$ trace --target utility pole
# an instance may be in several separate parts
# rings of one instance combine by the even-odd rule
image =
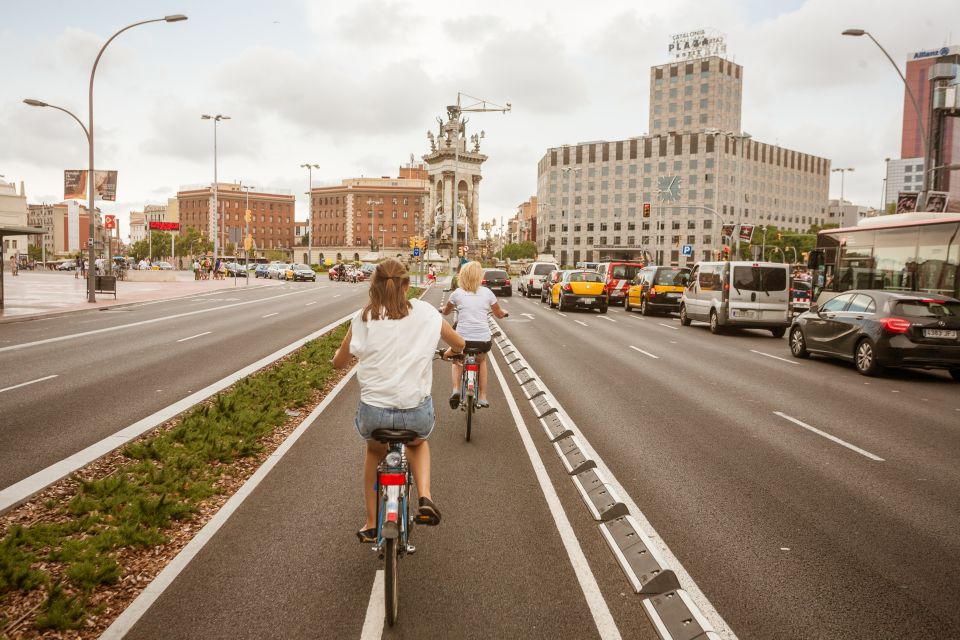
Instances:
[[[308,261],[307,259],[308,266],[312,266],[312,251],[313,229],[313,207],[312,184],[312,169],[315,168],[319,169],[320,168],[318,164],[305,163],[300,165],[302,169],[307,167],[309,176],[309,183],[308,196],[309,200],[308,219]]]
[[[244,218],[245,224],[244,251],[245,257],[246,279],[246,286],[249,286],[249,251],[248,242],[252,243],[252,239],[250,235],[250,223],[252,219],[252,215],[249,206],[249,199],[250,191],[257,187],[250,185],[241,185],[241,189],[246,192],[246,197]]]
[[[211,236],[214,242],[214,262],[216,262],[221,248],[220,237],[218,233],[219,219],[218,190],[217,142],[217,123],[222,120],[228,120],[232,118],[221,114],[211,115],[203,114],[200,119],[207,120],[212,120],[214,124],[214,181],[212,193],[212,204],[213,210],[211,214],[210,223]]]
[[[569,265],[571,269],[575,267],[573,251],[573,224],[573,207],[574,203],[573,184],[571,173],[579,174],[581,167],[565,167],[561,170],[567,175],[568,191],[568,206],[566,215],[568,226],[567,232],[569,255],[570,260]],[[501,235],[502,233],[502,224],[501,226]]]
[[[511,111],[512,105],[508,101],[504,107],[458,91],[456,105],[447,106],[449,117],[457,121],[455,146],[455,157],[453,181],[451,214],[452,218],[452,251],[451,258],[459,264],[458,255],[458,245],[457,220],[459,199],[458,194],[459,189],[458,176],[459,155],[462,136],[461,128],[465,125],[459,120],[462,113],[500,112],[505,114]],[[462,98],[467,98],[474,101],[464,107],[462,103]],[[465,218],[465,225],[469,223]]]

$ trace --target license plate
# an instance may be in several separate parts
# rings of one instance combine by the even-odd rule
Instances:
[[[586,299],[581,301],[584,302],[582,303],[589,305],[591,305],[595,303],[595,299]]]
[[[733,310],[732,313],[733,317],[744,318],[754,318],[754,311],[750,310]]]
[[[620,297],[624,295],[623,291],[614,290],[611,292],[611,296],[616,297]]]
[[[953,339],[957,339],[957,330],[923,329],[924,337],[931,338]]]
[[[668,292],[666,295],[667,298],[675,298],[679,297],[680,294],[675,292]]]

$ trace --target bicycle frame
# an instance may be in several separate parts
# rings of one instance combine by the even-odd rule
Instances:
[[[479,366],[476,354],[469,353],[464,356],[461,378],[461,391],[460,395],[461,401],[461,410],[465,410],[468,403],[471,402],[476,403],[478,398],[478,391]]]
[[[412,482],[411,475],[402,444],[391,444],[388,448],[388,455],[395,452],[400,454],[400,464],[395,466],[388,465],[385,457],[378,467],[377,476],[377,492],[379,497],[376,550],[382,555],[386,539],[398,539],[399,554],[404,555],[408,550],[410,517],[408,504]]]

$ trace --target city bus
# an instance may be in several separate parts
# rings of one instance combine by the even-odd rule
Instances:
[[[819,304],[842,292],[853,289],[882,289],[896,291],[910,291],[960,298],[960,213],[907,213],[879,216],[863,220],[855,227],[823,230],[818,233],[816,246],[808,255],[808,267],[813,277],[813,300]]]

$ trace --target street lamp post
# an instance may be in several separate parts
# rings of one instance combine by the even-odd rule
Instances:
[[[375,200],[369,197],[367,201],[368,206],[383,205],[383,199]],[[384,229],[382,224],[380,224],[381,238],[381,242],[378,248],[378,254],[382,254],[383,248],[384,243],[383,234]],[[373,211],[371,208],[371,215]],[[380,256],[382,259],[382,255]]]
[[[214,125],[214,180],[212,194],[212,211],[209,224],[211,230],[210,234],[214,242],[214,263],[217,259],[221,248],[221,233],[218,233],[218,227],[225,227],[225,219],[223,225],[220,225],[219,218],[220,214],[218,200],[218,174],[217,151],[217,123],[222,120],[228,120],[232,118],[221,114],[212,115],[202,114],[201,120],[212,120]]]
[[[246,285],[249,286],[249,249],[247,246],[247,241],[250,237],[250,223],[252,216],[249,206],[249,199],[250,191],[257,187],[250,185],[241,185],[241,189],[246,192],[245,210],[244,214],[245,228],[244,240],[243,242],[245,258],[246,279]]]
[[[843,214],[844,198],[845,172],[852,172],[856,169],[850,167],[844,168],[835,168],[831,169],[831,172],[839,172],[841,175],[841,190],[838,211],[842,224]]]
[[[95,303],[96,271],[93,267],[95,262],[95,250],[94,239],[96,231],[95,218],[94,119],[93,89],[96,71],[100,60],[105,50],[112,41],[123,32],[141,25],[157,22],[176,22],[188,20],[185,15],[175,14],[156,19],[147,20],[131,24],[115,32],[101,47],[95,59],[90,76],[88,94],[88,123],[87,127],[73,114],[65,109],[36,100],[29,99],[24,101],[28,106],[51,107],[66,113],[75,119],[84,130],[88,143],[88,260],[89,265],[87,286],[88,302]]]
[[[567,217],[568,228],[567,232],[569,256],[571,260],[570,264],[571,268],[575,267],[573,260],[573,224],[573,206],[574,202],[573,187],[573,181],[571,173],[579,174],[581,167],[568,167],[563,167],[562,171],[567,175],[568,189],[568,198]]]
[[[746,142],[752,137],[749,133],[743,132],[740,134],[732,134],[731,137],[739,142],[738,181],[738,207],[736,219],[736,243],[735,245],[736,259],[740,260],[740,242],[741,234],[740,229],[742,222],[743,210],[746,202],[745,191],[743,181],[743,165],[746,158],[745,149]]]
[[[903,83],[908,96],[910,99],[918,120],[918,126],[921,132],[921,137],[924,155],[924,167],[928,164],[929,160],[928,143],[926,129],[923,122],[923,118],[916,98],[902,71],[884,47],[875,39],[871,33],[862,29],[845,29],[841,35],[858,37],[866,35],[883,53],[897,72]],[[920,197],[925,200],[928,187],[928,179],[929,173],[925,170],[922,179],[921,193]],[[918,207],[922,204],[918,201]]]
[[[314,236],[313,231],[313,207],[312,184],[312,170],[315,168],[319,169],[321,167],[317,164],[306,163],[299,166],[302,168],[308,168],[309,183],[308,196],[309,200],[308,219],[308,266],[312,265],[312,241]]]

